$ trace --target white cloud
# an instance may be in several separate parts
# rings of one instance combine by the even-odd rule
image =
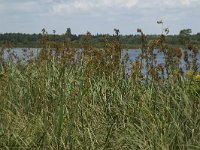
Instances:
[[[138,2],[138,0],[73,0],[75,1],[65,2],[63,1],[59,3],[53,5],[52,7],[54,12],[57,13],[73,12],[82,11],[88,11],[90,12],[92,10],[97,11],[103,8],[131,8],[135,6]]]
[[[144,9],[148,8],[149,9],[154,9],[154,11],[158,11],[160,9],[178,8],[191,7],[196,7],[200,6],[200,0],[70,0],[66,1],[62,0],[48,0],[53,2],[52,3],[51,7],[54,13],[64,14],[65,13],[70,13],[89,12],[95,14],[99,14],[99,12],[103,12],[101,10],[109,10],[115,11],[120,9],[124,9],[124,11],[130,10],[134,11],[135,10],[131,8],[137,8]]]
[[[85,10],[86,11],[90,9],[95,6],[94,4],[90,2],[78,1],[73,1],[75,2],[66,3],[60,2],[62,3],[58,3],[52,6],[53,10],[53,12],[58,13],[63,13],[68,12],[68,13],[72,12],[72,13],[77,11],[81,11]]]
[[[65,26],[72,27],[79,32],[85,31],[89,30],[93,32],[104,32],[111,31],[112,33],[112,28],[117,27],[123,30],[127,33],[131,32],[136,28],[140,27],[150,33],[155,32],[157,27],[156,21],[162,19],[164,20],[165,25],[169,26],[176,31],[183,27],[192,28],[199,32],[200,21],[198,19],[200,16],[200,0],[0,0],[0,17],[4,20],[0,22],[1,27],[0,32],[11,31],[10,28],[17,31],[21,29],[22,31],[26,29],[16,26],[25,26],[26,23],[30,23],[26,27],[31,33],[34,28],[36,32],[45,26],[53,26],[51,27],[58,30],[62,30],[67,27]]]
[[[138,0],[97,0],[99,4],[101,3],[105,6],[113,7],[114,6],[119,7],[123,7],[130,8],[135,6],[138,2]]]
[[[199,0],[181,0],[183,1],[180,0],[181,3],[186,6],[189,6],[198,4],[199,6],[200,2]]]
[[[195,7],[200,6],[200,0],[141,0],[138,2],[138,6],[141,8],[152,8],[156,9],[163,8],[175,8],[190,7]]]
[[[42,0],[44,1],[40,0],[39,1],[33,0],[28,0],[30,1],[24,0],[14,0],[16,1],[9,0],[2,2],[1,1],[1,0],[0,1],[0,12],[3,13],[14,14],[16,15],[20,13],[38,13],[42,12],[43,9],[46,10],[45,5],[45,4],[49,3],[50,0]]]

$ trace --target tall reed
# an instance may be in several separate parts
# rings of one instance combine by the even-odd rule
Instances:
[[[198,76],[196,58],[197,50],[195,46],[190,47],[193,56],[192,60],[188,60],[186,53],[184,53],[188,71],[192,71],[192,74],[183,74],[179,65],[181,54],[179,48],[170,47],[165,44],[165,35],[162,34],[158,39],[149,42],[142,30],[138,30],[141,34],[142,44],[141,48],[142,52],[135,63],[132,63],[132,68],[129,74],[126,69],[126,63],[131,63],[127,60],[122,63],[119,30],[115,29],[115,34],[111,39],[106,39],[105,47],[101,49],[93,48],[90,44],[90,33],[86,33],[83,43],[80,43],[81,49],[77,49],[75,45],[65,38],[62,43],[54,42],[43,29],[43,33],[41,41],[41,49],[38,57],[30,57],[31,61],[24,62],[20,60],[16,62],[12,54],[8,60],[1,59],[0,66],[0,120],[0,147],[3,149],[161,149],[165,150],[170,149],[200,149],[200,126],[199,122],[200,116],[200,82],[196,76]],[[155,49],[159,49],[158,53],[164,53],[165,64],[157,64],[155,57]],[[144,68],[147,70],[146,76],[141,73]]]

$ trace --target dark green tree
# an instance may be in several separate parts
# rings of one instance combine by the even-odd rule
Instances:
[[[192,30],[190,29],[182,29],[179,33],[179,40],[181,44],[185,44],[184,45],[189,43],[190,41]]]

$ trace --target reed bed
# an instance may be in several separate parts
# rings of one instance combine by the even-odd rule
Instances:
[[[187,66],[187,74],[183,73],[179,64],[181,56],[180,49],[165,45],[165,36],[163,33],[158,39],[148,42],[143,32],[139,29],[142,43],[141,47],[142,53],[132,65],[131,71],[127,73],[126,66],[129,62],[128,58],[121,60],[121,51],[119,35],[119,30],[115,29],[115,36],[111,39],[107,39],[104,47],[101,49],[94,48],[90,46],[90,33],[86,33],[84,41],[77,46],[70,42],[66,35],[63,43],[54,42],[52,39],[48,39],[48,35],[43,29],[43,35],[41,41],[41,50],[38,57],[27,56],[26,63],[11,53],[9,58],[5,61],[1,56],[0,69],[0,149],[7,149],[102,149],[106,149],[164,150],[173,150],[200,149],[200,78],[196,56],[198,52],[198,48],[190,42],[186,43],[184,58]],[[156,64],[154,49],[159,49],[159,53],[163,53],[165,57],[165,64]],[[192,52],[192,59],[188,59],[187,49]],[[77,47],[81,47],[83,51],[77,55]],[[147,73],[144,76],[140,70],[146,69]],[[1,52],[3,55],[4,48]]]

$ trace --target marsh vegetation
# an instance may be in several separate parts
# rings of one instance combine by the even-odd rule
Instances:
[[[4,48],[1,49],[0,66],[0,148],[5,149],[106,149],[139,149],[144,150],[157,149],[162,150],[181,149],[200,149],[200,75],[198,71],[199,65],[197,62],[198,47],[183,33],[184,49],[167,45],[165,31],[154,40],[148,41],[145,34],[139,29],[141,44],[140,48],[141,52],[134,63],[131,63],[131,71],[127,73],[126,66],[129,62],[128,56],[121,59],[121,45],[119,35],[119,30],[115,29],[115,35],[110,39],[105,38],[103,48],[96,48],[91,45],[91,35],[88,31],[83,37],[81,47],[82,51],[77,57],[77,47],[76,43],[70,41],[66,33],[62,42],[55,41],[49,38],[47,32],[43,28],[40,43],[41,49],[37,57],[32,57],[32,55],[28,55],[28,51],[24,50],[24,55],[27,56],[26,63],[11,52],[7,60],[3,59]],[[155,59],[160,52],[164,57],[164,63],[160,64]],[[186,68],[184,72],[179,62],[183,56]],[[145,76],[141,71],[146,70]],[[187,53],[190,52],[191,56]]]

